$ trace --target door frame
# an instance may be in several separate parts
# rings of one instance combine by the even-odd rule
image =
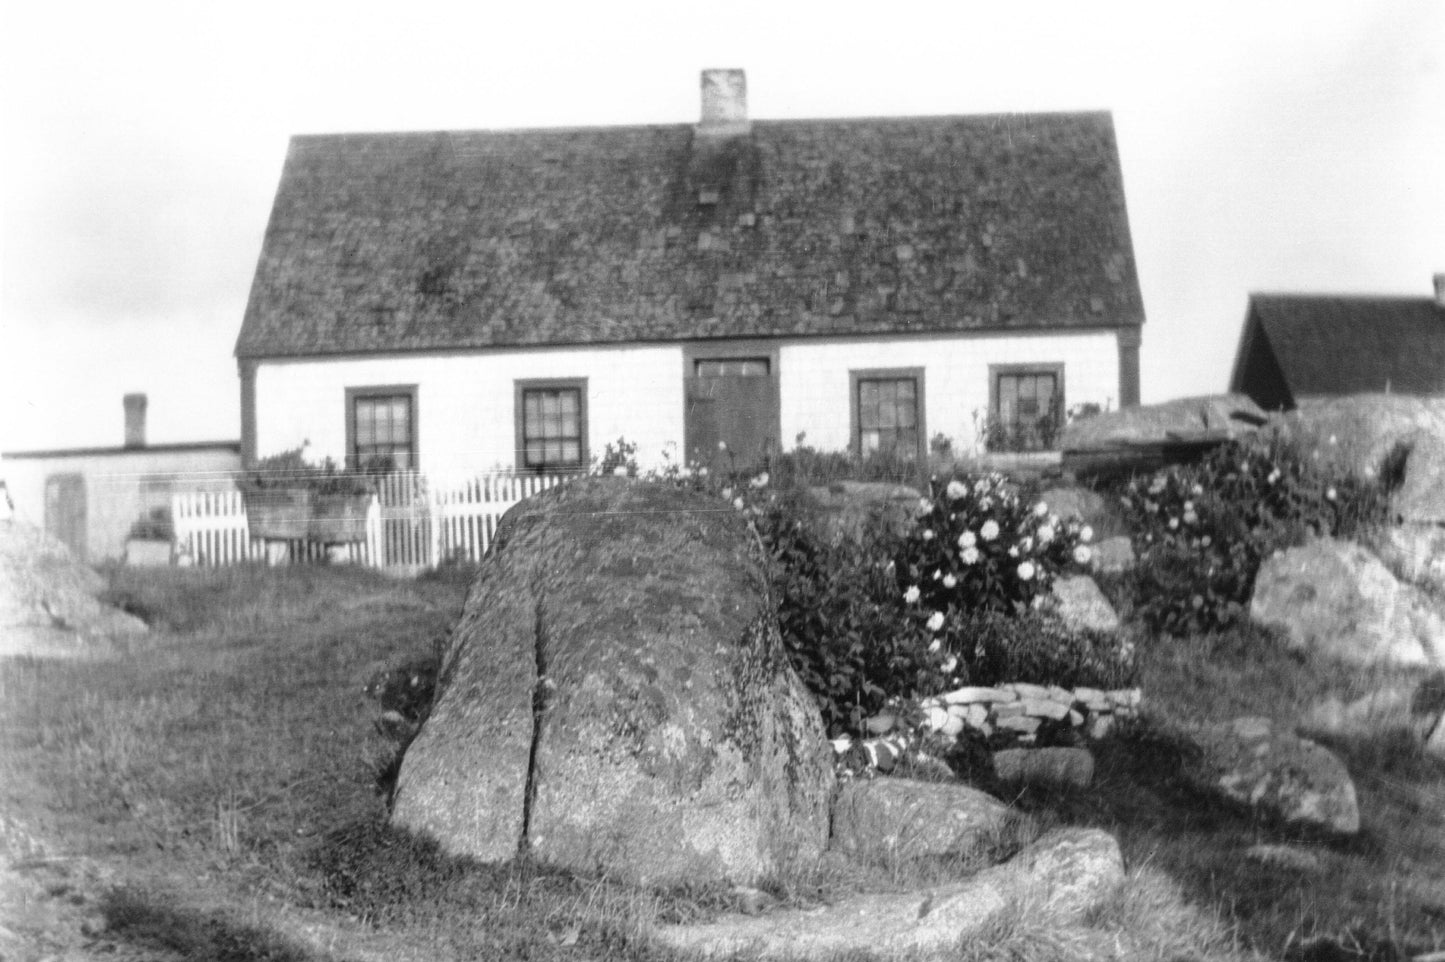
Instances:
[[[688,435],[687,397],[685,387],[689,379],[695,376],[696,361],[751,357],[766,357],[769,364],[769,377],[772,381],[777,402],[773,412],[773,420],[766,435],[775,439],[779,453],[784,449],[781,433],[781,410],[782,404],[780,358],[780,343],[774,339],[742,338],[705,341],[685,341],[682,345],[682,357],[684,396],[682,453],[685,460],[691,448],[691,440]]]

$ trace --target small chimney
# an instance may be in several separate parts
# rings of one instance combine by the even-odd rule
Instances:
[[[1433,274],[1434,300],[1438,307],[1445,309],[1445,273],[1437,273]]]
[[[747,114],[746,80],[744,71],[740,69],[708,69],[701,73],[701,119],[697,129],[702,133],[718,135],[730,135],[745,134],[750,130]]]
[[[143,448],[146,444],[146,421],[147,395],[143,393],[125,394],[123,400],[125,415],[125,448]]]

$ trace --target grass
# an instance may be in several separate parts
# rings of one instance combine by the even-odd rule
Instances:
[[[446,856],[430,843],[387,828],[375,781],[395,746],[372,726],[380,707],[363,692],[377,673],[426,656],[461,608],[467,573],[401,582],[360,570],[235,568],[223,571],[116,569],[109,597],[157,627],[118,659],[0,661],[0,805],[13,819],[63,841],[58,856],[83,856],[111,867],[113,882],[98,903],[108,925],[102,941],[124,950],[194,960],[448,959],[452,958],[654,960],[672,959],[643,934],[655,922],[704,919],[733,905],[733,894],[717,887],[647,893],[526,863],[487,867]],[[1195,796],[1176,777],[1184,748],[1141,728],[1099,748],[1096,785],[1087,791],[1023,794],[1007,849],[1058,823],[1099,825],[1117,833],[1131,869],[1126,885],[1080,926],[1056,926],[1025,901],[995,923],[989,938],[960,947],[958,959],[1243,959],[1253,950],[1300,960],[1324,959],[1322,946],[1361,949],[1338,958],[1382,959],[1445,948],[1445,767],[1396,740],[1335,744],[1356,777],[1366,827],[1351,841],[1311,838]],[[1198,718],[1262,712],[1286,720],[1323,693],[1348,691],[1374,682],[1290,657],[1267,637],[1242,632],[1200,640],[1154,639],[1141,647],[1142,683],[1149,701]],[[871,872],[826,859],[766,887],[784,905],[806,906],[844,894],[926,883],[973,866],[920,864]],[[1249,843],[1282,839],[1309,845],[1322,855],[1323,871],[1314,877],[1243,863],[1238,852]]]

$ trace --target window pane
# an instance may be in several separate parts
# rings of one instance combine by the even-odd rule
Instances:
[[[544,463],[543,456],[543,442],[537,440],[526,442],[525,451],[525,461],[527,465],[534,466],[539,466]]]
[[[580,441],[564,441],[561,446],[561,460],[567,463],[580,463],[581,459]]]

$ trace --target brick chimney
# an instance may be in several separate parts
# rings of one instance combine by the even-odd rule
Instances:
[[[1438,307],[1445,309],[1445,273],[1437,273],[1433,274],[1434,300]]]
[[[124,394],[123,402],[125,414],[125,448],[142,448],[146,446],[146,423],[147,395],[143,393]]]
[[[747,113],[746,81],[745,72],[741,69],[707,69],[701,73],[701,119],[697,129],[703,134],[731,136],[748,133],[750,129]]]

